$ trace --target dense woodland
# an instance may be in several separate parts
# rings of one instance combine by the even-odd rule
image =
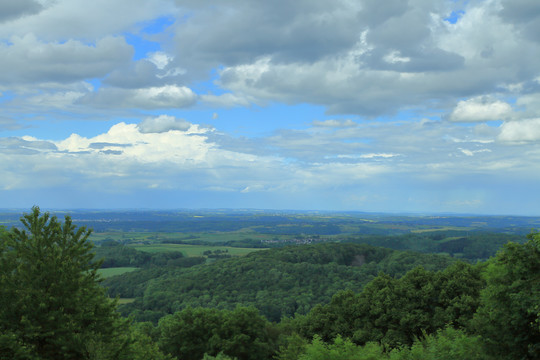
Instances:
[[[493,242],[501,246],[496,255],[485,261],[465,261],[456,257],[399,250],[365,244],[339,242],[284,247],[206,263],[206,258],[192,260],[179,254],[144,254],[113,242],[95,249],[89,238],[91,230],[74,225],[69,216],[62,222],[35,207],[20,220],[23,226],[0,229],[0,359],[279,359],[283,360],[356,359],[540,359],[540,235],[532,232],[525,243],[510,242],[503,245],[503,238],[494,238]],[[97,270],[104,264],[110,266],[136,265],[139,270],[102,281]],[[109,297],[107,291],[112,295],[135,298],[134,302],[120,307]],[[469,244],[461,240],[452,244],[461,255]]]
[[[122,307],[123,314],[135,315],[135,319],[156,321],[164,315],[189,307],[209,307],[221,309],[234,309],[237,305],[254,306],[269,320],[278,321],[283,317],[306,313],[318,303],[327,303],[336,292],[345,289],[358,291],[381,272],[398,277],[419,266],[432,271],[443,269],[455,260],[447,256],[396,251],[389,249],[360,244],[334,243],[324,243],[315,245],[295,246],[256,252],[240,258],[232,258],[197,267],[181,268],[173,266],[147,268],[108,279],[103,283],[109,290],[110,295],[137,299],[134,303]]]

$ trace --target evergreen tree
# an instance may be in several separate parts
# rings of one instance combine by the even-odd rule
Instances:
[[[93,358],[120,359],[128,348],[127,324],[117,315],[115,301],[108,299],[103,288],[99,285],[100,279],[97,273],[100,264],[93,262],[92,244],[88,240],[91,230],[73,225],[70,217],[66,216],[63,224],[48,213],[41,213],[39,207],[35,207],[21,218],[24,229],[13,228],[0,238],[0,350],[2,358],[19,359],[88,359]]]

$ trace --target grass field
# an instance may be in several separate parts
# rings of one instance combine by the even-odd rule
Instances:
[[[124,273],[133,271],[137,269],[136,267],[114,267],[110,268],[103,268],[98,270],[98,272],[103,278],[107,278],[112,276],[119,275]]]
[[[225,251],[229,254],[233,256],[240,256],[245,255],[251,252],[266,249],[254,248],[242,248],[222,246],[195,245],[177,244],[158,244],[142,245],[134,244],[129,246],[131,246],[137,250],[142,251],[153,253],[162,252],[178,251],[182,252],[186,256],[203,256],[203,253],[208,250],[213,251],[220,250]]]

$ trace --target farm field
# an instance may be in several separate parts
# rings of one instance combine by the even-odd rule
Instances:
[[[119,275],[124,273],[133,271],[137,269],[136,267],[113,267],[109,268],[102,268],[98,270],[98,273],[104,278],[113,277],[111,276]]]
[[[205,251],[215,251],[219,250],[233,256],[242,256],[254,251],[265,250],[264,248],[243,248],[223,246],[199,245],[175,244],[162,244],[140,245],[129,245],[137,250],[151,253],[166,252],[178,251],[189,257],[194,256],[202,256]]]

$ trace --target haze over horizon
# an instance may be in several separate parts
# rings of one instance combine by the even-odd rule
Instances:
[[[540,2],[536,0],[388,0],[332,1],[314,0],[258,2],[244,0],[202,1],[129,0],[84,2],[80,0],[23,0],[0,2],[0,198],[0,208],[119,209],[243,208],[418,213],[540,215]]]

